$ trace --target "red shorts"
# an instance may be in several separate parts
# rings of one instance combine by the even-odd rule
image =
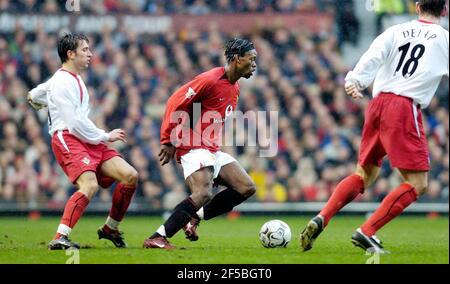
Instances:
[[[369,102],[365,115],[365,120],[359,154],[359,163],[361,166],[368,165],[375,165],[380,166],[384,156],[387,155],[391,163],[391,167],[408,170],[429,171],[430,167],[429,154],[427,142],[423,127],[420,107],[414,104],[411,98],[401,96],[390,93],[382,93]]]
[[[77,179],[83,172],[92,171],[96,173],[98,182],[101,187],[106,188],[112,185],[115,180],[100,173],[100,168],[103,162],[120,155],[116,150],[109,147],[103,142],[97,145],[89,144],[82,141],[70,133],[66,130],[61,131],[57,131],[53,134],[52,141],[52,148],[57,161],[72,183],[75,184]]]

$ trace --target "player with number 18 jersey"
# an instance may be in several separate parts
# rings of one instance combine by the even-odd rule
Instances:
[[[325,206],[317,216],[310,220],[300,237],[303,251],[311,250],[314,241],[337,212],[369,187],[379,175],[382,159],[387,155],[393,168],[397,168],[404,181],[399,186],[387,194],[380,205],[352,236],[352,243],[372,253],[387,253],[374,233],[398,216],[422,194],[426,193],[430,166],[428,146],[422,122],[421,110],[429,105],[443,76],[449,76],[449,33],[438,24],[447,12],[446,0],[417,0],[416,5],[418,19],[390,27],[373,41],[370,47],[361,58],[353,70],[348,73],[345,79],[345,92],[354,99],[363,98],[361,91],[373,83],[373,99],[369,102],[366,110],[358,161],[355,173],[344,178],[337,186]]]
[[[369,49],[362,57],[354,69],[346,77],[346,81],[353,83],[360,89],[365,89],[373,82],[373,95],[375,99],[371,101],[367,111],[365,124],[361,144],[359,161],[361,165],[372,164],[381,165],[381,160],[387,153],[393,167],[412,170],[429,170],[429,156],[426,138],[422,124],[422,117],[420,109],[428,106],[443,76],[448,76],[449,33],[439,25],[419,19],[390,27],[375,40]]]

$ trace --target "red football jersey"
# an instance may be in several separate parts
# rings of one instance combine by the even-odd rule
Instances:
[[[176,91],[169,99],[166,106],[166,111],[162,122],[160,144],[171,143],[177,148],[177,159],[192,149],[202,148],[214,152],[220,150],[222,128],[227,117],[232,114],[236,107],[240,92],[238,83],[231,84],[226,77],[224,67],[219,67],[210,70],[199,75]]]

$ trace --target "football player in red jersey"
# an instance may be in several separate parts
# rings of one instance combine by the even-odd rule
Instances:
[[[183,227],[188,240],[195,241],[199,238],[195,230],[201,219],[207,220],[232,210],[233,207],[241,203],[255,193],[255,184],[246,172],[234,158],[220,150],[221,131],[226,119],[235,110],[240,92],[238,81],[241,77],[250,78],[256,69],[256,61],[257,53],[252,43],[245,39],[233,39],[228,41],[225,48],[226,66],[214,68],[199,75],[176,91],[168,100],[161,128],[161,150],[159,154],[161,165],[167,164],[174,156],[182,166],[186,183],[191,192],[190,196],[176,206],[172,214],[164,224],[160,226],[154,234],[144,241],[144,248],[159,248],[170,249],[175,247],[167,241]],[[211,198],[213,183],[224,185],[226,189],[218,193]]]

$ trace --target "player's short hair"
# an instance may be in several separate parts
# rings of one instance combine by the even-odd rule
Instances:
[[[440,17],[445,8],[446,2],[446,0],[418,0],[419,5],[422,12],[423,13],[431,15],[436,17]]]
[[[226,43],[225,48],[225,56],[228,63],[232,61],[234,57],[234,55],[244,56],[246,52],[251,50],[255,48],[252,42],[246,39],[237,38],[233,38]]]
[[[80,41],[84,40],[89,43],[88,37],[83,34],[75,33],[69,33],[64,35],[58,39],[58,54],[60,58],[62,63],[66,62],[68,59],[67,53],[69,50],[73,51],[77,49],[79,45]]]

